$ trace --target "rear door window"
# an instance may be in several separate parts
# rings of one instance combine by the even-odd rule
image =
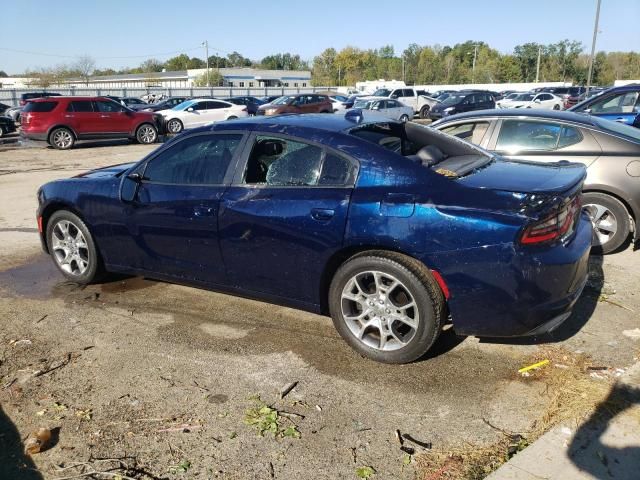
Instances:
[[[98,111],[104,113],[114,113],[121,112],[125,111],[124,107],[115,101],[99,100],[94,103]]]
[[[72,112],[93,112],[93,101],[74,101],[70,102],[67,108],[67,111]]]
[[[44,101],[40,102],[29,102],[23,107],[23,112],[34,112],[43,113],[50,112],[57,106],[58,102],[52,101]]]
[[[489,122],[469,122],[446,127],[442,128],[442,131],[475,144],[480,145],[489,127]]]
[[[513,153],[523,151],[545,151],[554,150],[557,148],[562,128],[561,124],[547,122],[543,122],[520,120],[503,120],[495,149],[499,151],[505,151],[509,153]]]

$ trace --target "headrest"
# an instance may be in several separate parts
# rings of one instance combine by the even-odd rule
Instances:
[[[259,144],[259,148],[260,154],[268,156],[274,156],[282,154],[284,149],[283,144],[284,143],[276,140],[262,140]]]

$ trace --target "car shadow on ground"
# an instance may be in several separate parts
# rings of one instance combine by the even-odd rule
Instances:
[[[614,447],[604,443],[602,439],[614,418],[629,409],[640,404],[640,389],[617,383],[612,388],[607,398],[600,403],[589,419],[580,426],[569,446],[568,455],[572,462],[583,472],[590,474],[595,478],[638,478],[638,471],[640,467],[640,446]]]
[[[565,341],[577,334],[587,323],[592,316],[599,301],[604,284],[604,273],[602,268],[603,260],[602,255],[598,255],[592,254],[589,259],[589,277],[586,285],[581,295],[575,305],[571,316],[565,321],[554,331],[536,336],[507,338],[495,337],[484,337],[479,340],[483,343],[491,343],[515,345],[535,345],[551,343],[557,343]]]
[[[0,479],[41,480],[44,478],[39,472],[29,455],[25,454],[24,447],[19,433],[17,429],[0,405]]]

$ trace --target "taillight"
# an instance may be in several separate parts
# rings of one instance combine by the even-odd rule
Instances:
[[[527,226],[523,232],[520,239],[520,243],[527,245],[544,243],[552,241],[562,237],[568,233],[574,225],[576,217],[579,213],[580,209],[580,197],[576,196],[575,198],[560,209],[544,219]]]

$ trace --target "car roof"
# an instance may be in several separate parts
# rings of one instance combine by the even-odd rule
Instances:
[[[76,101],[79,100],[83,101],[90,100],[103,99],[107,99],[112,100],[112,97],[106,96],[64,96],[55,96],[55,100],[72,100]],[[37,97],[39,98],[30,99],[29,102],[38,102],[49,101],[50,97]]]
[[[217,130],[255,130],[255,129],[278,133],[281,127],[290,127],[305,128],[330,132],[343,132],[357,126],[373,123],[400,123],[381,116],[360,122],[341,114],[333,114],[322,113],[318,114],[287,114],[275,116],[263,116],[245,117],[226,122],[217,123],[212,126],[207,126],[192,130],[208,131],[212,129]],[[354,110],[350,110],[350,115],[355,115]]]
[[[590,126],[596,126],[589,115],[566,111],[552,110],[547,110],[527,109],[527,112],[525,113],[517,109],[492,109],[490,110],[481,110],[455,114],[447,117],[440,123],[449,123],[450,121],[477,118],[489,118],[493,117],[508,118],[534,118],[547,119],[577,123]]]

